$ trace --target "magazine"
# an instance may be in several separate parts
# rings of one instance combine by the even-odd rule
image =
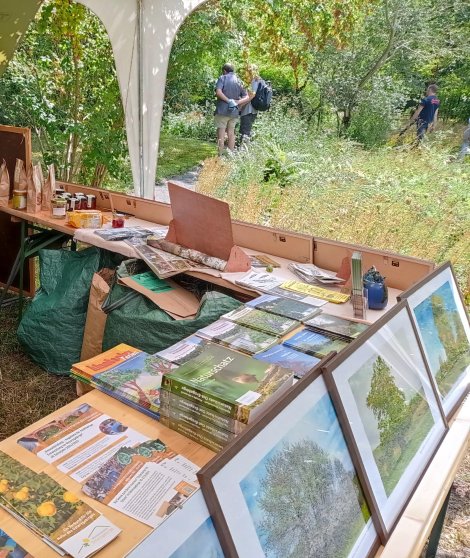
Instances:
[[[300,326],[300,322],[292,319],[245,306],[223,315],[222,318],[235,322],[239,324],[277,337],[281,337],[296,328]]]
[[[157,352],[155,356],[159,357],[180,366],[181,365],[201,353],[207,343],[207,341],[195,335],[188,337],[164,350]]]
[[[326,301],[339,304],[348,301],[351,295],[349,294],[342,293],[296,281],[286,281],[281,285],[285,289],[326,300]]]
[[[150,355],[140,350],[125,344],[120,344],[112,349],[85,361],[72,365],[72,376],[78,379],[111,393],[114,392],[122,398],[131,402],[142,408],[158,413],[160,402],[160,390],[162,374],[167,371],[173,369],[175,365],[154,355]]]
[[[307,295],[303,293],[297,292],[290,290],[285,289],[281,286],[272,289],[267,292],[267,294],[284,298],[300,301],[315,307],[320,307],[326,304],[328,302],[322,299]]]
[[[260,360],[272,363],[290,369],[294,372],[295,377],[300,378],[310,371],[320,360],[319,358],[295,350],[283,345],[277,345],[262,353],[255,355],[254,358]]]
[[[187,498],[200,488],[195,474],[200,469],[195,464],[170,449],[160,440],[154,440],[132,447],[122,447],[88,480],[82,489],[85,494],[145,524],[155,528],[177,509],[183,505]]]
[[[253,329],[245,327],[230,321],[221,319],[208,326],[197,331],[196,334],[206,339],[214,341],[248,354],[254,354],[265,350],[278,343],[278,338]]]
[[[277,315],[286,317],[294,320],[303,321],[310,319],[321,312],[321,309],[315,306],[296,300],[284,297],[265,294],[245,304],[248,306]]]
[[[273,288],[281,285],[285,281],[279,278],[272,274],[252,271],[250,271],[240,278],[235,280],[235,283],[239,285],[247,288],[252,290],[264,292],[269,291]]]
[[[145,241],[142,238],[140,243],[131,243],[137,254],[150,268],[160,279],[162,279],[193,269],[194,266],[187,260],[178,256],[147,245]]]
[[[18,461],[0,451],[0,475],[1,481],[0,506],[11,515],[16,518],[58,552],[62,554],[66,553],[77,558],[85,558],[92,555],[117,537],[121,531],[101,514],[90,507],[78,497],[44,473],[36,473]]]
[[[347,341],[336,338],[334,338],[309,330],[303,330],[285,341],[284,341],[283,345],[302,352],[321,358],[333,351],[339,352],[348,345]]]
[[[23,548],[2,529],[0,529],[0,558],[32,558],[34,557]]]
[[[225,415],[247,424],[267,401],[273,401],[273,397],[281,393],[281,388],[291,387],[293,380],[293,372],[281,367],[260,362],[239,353],[224,348],[214,344],[209,344],[202,353],[187,363],[164,375],[162,383],[162,389],[200,404],[212,409],[221,415]]]
[[[124,240],[130,238],[145,238],[151,235],[155,235],[158,230],[148,229],[137,227],[126,227],[122,228],[115,229],[111,228],[107,228],[97,229],[93,232],[95,234],[104,240],[111,241],[119,241]]]
[[[48,463],[55,464],[59,470],[65,473],[78,482],[83,482],[99,468],[120,446],[133,445],[147,440],[147,437],[95,409],[88,404],[84,403],[76,408],[18,439],[17,443]]]
[[[367,329],[368,325],[356,322],[329,314],[323,313],[305,322],[306,326],[315,330],[319,330],[329,332],[350,339],[354,339]]]
[[[343,284],[345,280],[334,275],[326,272],[323,270],[312,264],[302,264],[293,262],[288,264],[288,268],[303,281],[310,284],[319,282],[325,284]]]

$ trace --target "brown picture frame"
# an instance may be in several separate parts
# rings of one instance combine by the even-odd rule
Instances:
[[[470,317],[452,265],[449,260],[438,267],[430,274],[397,297],[398,303],[406,299],[413,322],[420,342],[423,347],[423,351],[429,367],[433,376],[431,364],[430,364],[425,346],[421,340],[421,336],[419,332],[419,328],[413,310],[412,305],[409,299],[416,295],[419,291],[423,289],[432,281],[448,270],[458,295],[458,299],[461,305],[460,309],[462,313],[466,318],[468,324],[468,329],[470,329]],[[445,397],[441,400],[447,420],[450,420],[461,405],[466,397],[470,392],[470,380],[455,401],[449,405],[446,404]],[[466,333],[470,344],[470,334],[468,330]],[[441,398],[438,386],[436,388]],[[437,383],[436,379],[433,380]]]
[[[211,515],[223,549],[227,558],[237,558],[241,556],[238,552],[228,523],[218,497],[213,482],[214,477],[220,471],[242,450],[251,442],[276,418],[291,405],[295,404],[295,400],[319,378],[322,377],[322,367],[333,358],[336,353],[333,352],[326,356],[308,373],[301,379],[280,399],[271,406],[221,452],[204,467],[197,474],[209,511]],[[373,558],[381,544],[373,523],[367,527],[372,530],[368,535],[372,537],[368,551],[363,558]],[[325,385],[325,394],[327,390]]]
[[[397,524],[412,496],[444,438],[448,430],[448,425],[432,375],[430,370],[407,303],[403,301],[397,304],[342,351],[322,367],[322,372],[337,413],[356,469],[362,486],[369,504],[374,522],[382,543],[386,543]],[[389,526],[385,524],[381,507],[376,497],[372,482],[359,447],[352,425],[352,420],[346,410],[340,393],[334,378],[335,371],[384,327],[402,312],[406,313],[411,325],[423,364],[426,375],[442,421],[443,431],[439,437],[418,477],[406,496],[400,504],[400,509]]]

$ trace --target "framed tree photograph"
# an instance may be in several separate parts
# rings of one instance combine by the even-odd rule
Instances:
[[[430,368],[437,385],[438,392],[447,418],[452,416],[469,391],[470,387],[470,327],[467,313],[458,288],[451,264],[448,262],[437,269],[422,281],[401,295],[399,299],[407,300]]]
[[[321,373],[319,364],[226,448],[197,474],[226,556],[230,558],[246,557],[257,558],[319,557],[326,558],[364,558],[372,556],[378,549],[379,539],[331,400]]]
[[[201,490],[192,495],[181,509],[175,512],[132,551],[128,554],[127,558],[170,558],[225,558],[221,546]]]
[[[324,374],[359,474],[383,543],[385,543],[446,433],[447,425],[441,405],[406,303],[398,304],[340,354],[325,365]]]

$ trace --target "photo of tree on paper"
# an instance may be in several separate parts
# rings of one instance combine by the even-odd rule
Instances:
[[[465,331],[449,281],[445,283],[413,309],[414,314],[431,370],[436,379],[440,394],[445,397],[464,375],[468,375],[470,370],[470,343]]]
[[[263,458],[239,484],[253,521],[260,543],[267,558],[301,557],[306,558],[345,558],[350,556],[370,517],[370,513],[363,494],[330,398],[326,393],[318,401]]]
[[[175,368],[174,365],[155,356],[150,356],[145,353],[141,353],[131,359],[95,376],[96,383],[111,391],[114,391],[133,401],[144,408],[153,408],[158,410],[160,403],[160,394],[161,378],[164,372],[168,372]]]
[[[363,364],[359,370],[348,380],[363,423],[387,496],[391,494],[413,457],[418,453],[423,442],[434,424],[434,419],[425,396],[421,378],[412,368],[396,370],[381,356],[376,354]]]

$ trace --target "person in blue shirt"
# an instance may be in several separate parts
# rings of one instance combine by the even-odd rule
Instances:
[[[416,121],[417,131],[417,141],[419,142],[423,139],[426,132],[430,132],[436,128],[438,113],[440,102],[437,96],[438,86],[432,83],[427,89],[426,96],[421,100],[419,105],[412,117],[412,121]]]
[[[247,73],[249,79],[248,98],[244,101],[239,103],[239,107],[241,108],[240,115],[240,128],[239,132],[240,136],[240,145],[250,140],[253,123],[257,116],[257,110],[251,105],[251,100],[255,97],[258,86],[262,81],[257,68],[256,64],[249,64]]]

